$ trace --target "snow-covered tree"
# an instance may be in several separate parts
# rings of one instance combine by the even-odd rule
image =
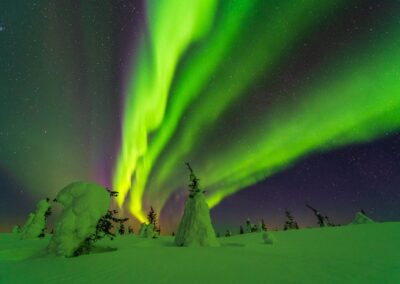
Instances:
[[[373,220],[366,215],[365,211],[361,210],[362,211],[357,212],[355,217],[352,223],[350,223],[354,225],[363,224],[367,224],[376,223]]]
[[[249,217],[246,221],[245,226],[245,233],[251,233],[253,229],[253,223],[252,225],[251,221]]]
[[[284,230],[299,229],[298,225],[296,221],[292,215],[290,211],[286,210],[285,213],[287,219],[284,226]]]
[[[189,197],[186,202],[183,215],[175,238],[175,244],[179,246],[210,246],[214,247],[219,246],[219,244],[211,221],[209,208],[204,195],[204,191],[200,190],[199,185],[199,181],[188,162],[186,164],[190,172]]]
[[[21,233],[21,227],[19,225],[15,225],[12,229],[12,234],[17,234]]]
[[[262,231],[267,231],[267,228],[263,219],[261,219],[261,226],[260,226]]]
[[[158,221],[157,220],[157,215],[155,211],[151,205],[150,210],[147,216],[148,222],[149,224],[153,224],[154,228],[158,227],[157,226]]]
[[[38,201],[35,213],[30,213],[27,221],[22,229],[21,234],[21,239],[31,239],[41,237],[43,237],[46,226],[47,217],[50,213],[51,207],[48,198]]]
[[[258,232],[259,230],[259,228],[257,224],[253,224],[251,230],[251,232]]]
[[[307,207],[311,210],[312,210],[318,221],[319,222],[317,222],[320,227],[324,227],[329,226],[329,218],[327,216],[323,216],[319,211],[308,204],[306,204],[306,208]]]
[[[107,214],[110,203],[110,195],[105,188],[97,184],[82,182],[75,182],[62,189],[58,194],[55,200],[65,207],[55,224],[54,233],[47,248],[49,252],[68,257],[76,255],[78,251],[82,251],[84,247],[89,243],[88,239],[99,230],[97,228],[107,224],[107,222],[99,224],[99,220]]]

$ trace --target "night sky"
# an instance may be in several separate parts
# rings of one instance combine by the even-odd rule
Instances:
[[[400,2],[395,0],[324,1],[318,0],[290,1],[205,0],[181,1],[35,1],[15,0],[0,4],[0,194],[0,230],[5,231],[15,224],[22,224],[39,199],[53,196],[69,182],[80,180],[93,181],[121,192],[115,206],[132,220],[141,220],[151,204],[160,213],[163,232],[175,230],[187,195],[188,173],[183,162],[190,162],[205,190],[217,231],[236,230],[249,217],[255,222],[263,217],[268,227],[282,228],[285,209],[291,210],[301,227],[317,225],[312,212],[304,206],[307,201],[338,224],[347,224],[361,207],[371,218],[381,221],[400,220]]]

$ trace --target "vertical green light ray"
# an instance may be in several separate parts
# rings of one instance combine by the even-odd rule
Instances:
[[[216,68],[222,61],[232,47],[233,42],[239,35],[241,24],[247,15],[251,8],[255,6],[256,1],[246,2],[235,2],[235,5],[227,5],[221,8],[223,10],[218,15],[217,23],[213,29],[214,31],[201,46],[201,47],[188,56],[190,64],[184,65],[179,81],[185,84],[178,84],[177,88],[173,90],[173,95],[170,99],[168,110],[165,115],[163,122],[149,144],[149,148],[146,154],[140,160],[136,168],[136,179],[132,191],[132,200],[143,201],[141,196],[135,197],[145,189],[148,177],[159,155],[166,145],[176,129],[184,112],[190,105],[190,103],[200,95],[201,89],[207,81],[212,75]],[[158,200],[153,200],[152,205],[158,205]],[[132,206],[137,207],[138,203],[132,204]],[[160,206],[155,207],[160,208]]]
[[[216,0],[206,0],[184,1],[174,0],[172,1],[150,1],[148,17],[150,35],[148,41],[142,44],[137,64],[134,71],[134,76],[129,87],[124,112],[122,140],[122,147],[117,164],[113,182],[114,188],[120,192],[117,203],[121,206],[131,185],[132,176],[135,170],[135,188],[132,192],[130,210],[141,222],[146,219],[141,209],[141,198],[145,180],[142,172],[146,171],[147,166],[143,157],[147,151],[147,143],[148,135],[159,127],[163,119],[170,87],[179,60],[190,44],[198,40],[206,34],[211,26],[216,6]]]

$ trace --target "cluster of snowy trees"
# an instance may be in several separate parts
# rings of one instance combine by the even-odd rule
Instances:
[[[70,257],[90,253],[93,249],[96,242],[106,237],[112,240],[118,235],[133,234],[133,229],[129,226],[127,232],[125,224],[129,218],[118,218],[118,211],[109,209],[112,197],[116,197],[119,192],[111,191],[97,184],[82,182],[75,182],[67,186],[60,191],[54,201],[60,204],[64,207],[56,223],[47,249],[48,253]],[[190,165],[186,163],[189,173],[189,194],[185,204],[183,215],[180,222],[174,241],[177,246],[207,246],[216,247],[220,246],[218,239],[219,235],[215,233],[210,216],[210,211],[203,192],[199,186],[199,181]],[[47,219],[51,214],[51,208],[50,198],[39,200],[35,213],[30,213],[25,225],[21,228],[17,226],[13,228],[13,233],[19,234],[21,239],[43,238],[45,234]],[[157,238],[161,231],[157,215],[153,207],[150,207],[146,223],[141,224],[139,236],[145,238]],[[273,244],[276,240],[268,230],[263,219],[254,225],[248,217],[244,225],[240,225],[239,234],[258,232],[264,232],[263,239],[266,244]],[[326,215],[322,215],[318,210],[308,204],[305,204],[314,214],[320,227],[335,226]],[[299,229],[298,223],[289,210],[285,210],[286,219],[283,230]],[[362,209],[357,215],[352,224],[360,224],[371,223],[373,222]],[[227,230],[224,236],[228,237],[232,235],[231,231]]]
[[[267,231],[267,228],[263,219],[257,224],[253,224],[250,219],[251,218],[247,218],[247,219],[243,228],[243,225],[240,225],[239,230],[239,234],[243,234],[247,233],[258,232]]]

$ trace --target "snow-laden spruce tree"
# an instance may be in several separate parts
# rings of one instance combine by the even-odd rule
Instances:
[[[110,204],[110,195],[106,188],[93,183],[79,182],[74,182],[62,189],[57,196],[55,201],[63,205],[64,208],[55,225],[54,232],[48,246],[48,252],[68,257],[73,255],[85,242],[89,236],[95,234],[98,222],[108,211]]]
[[[147,238],[157,238],[160,234],[160,230],[161,229],[157,228],[158,220],[157,214],[152,206],[151,206],[149,212],[147,216],[148,222],[146,223],[142,223],[140,227],[139,234],[140,237]]]
[[[286,209],[285,212],[286,217],[287,219],[284,225],[284,230],[286,230],[299,229],[298,225],[295,219],[291,213],[291,212]]]
[[[21,239],[31,239],[40,237],[44,236],[44,231],[46,228],[46,219],[49,214],[51,206],[50,207],[49,199],[42,199],[37,204],[35,213],[30,213],[27,221],[23,227],[21,233]]]
[[[253,230],[253,224],[251,222],[250,218],[247,218],[245,225],[245,233],[251,233]]]
[[[191,183],[189,184],[190,190],[189,189],[190,194],[185,204],[184,212],[175,238],[175,244],[179,246],[204,246],[217,247],[220,245],[218,241],[211,221],[209,208],[204,195],[204,191],[199,189],[199,180],[195,175],[188,162],[186,164],[190,172],[190,179]]]

